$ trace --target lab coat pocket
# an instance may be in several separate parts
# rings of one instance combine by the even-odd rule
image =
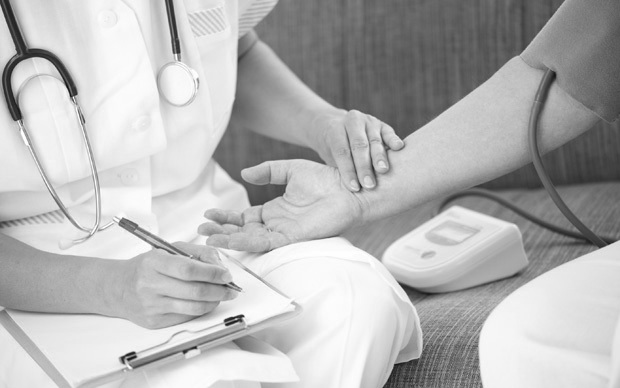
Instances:
[[[224,123],[227,119],[232,108],[236,86],[237,58],[237,2],[220,0],[196,0],[186,2],[186,12],[189,24],[198,53],[202,71],[201,78],[201,83],[208,94],[213,113],[212,120],[212,126],[214,130],[225,127]],[[220,135],[213,133],[212,138]]]
[[[199,42],[204,39],[208,39],[211,40],[224,37],[230,33],[231,27],[223,4],[219,4],[215,6],[205,9],[197,10],[188,14],[188,19],[193,35]]]
[[[254,28],[259,22],[263,20],[276,5],[279,0],[241,0],[239,8],[239,19],[238,36],[242,37]]]

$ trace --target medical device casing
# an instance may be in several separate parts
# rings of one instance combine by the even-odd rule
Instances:
[[[521,234],[517,225],[457,206],[453,206],[394,242],[385,252],[382,259],[383,263],[399,282],[424,292],[435,293],[455,291],[490,282],[514,275],[527,266],[528,260],[523,248]]]

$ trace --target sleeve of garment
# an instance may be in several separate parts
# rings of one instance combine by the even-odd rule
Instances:
[[[278,0],[245,0],[240,2],[239,17],[239,38],[241,38],[249,32],[261,21],[268,15],[278,2]]]
[[[566,0],[545,26],[520,56],[531,67],[543,69],[548,68],[556,72],[558,85],[575,99],[607,122],[615,121],[620,114],[620,0]]]

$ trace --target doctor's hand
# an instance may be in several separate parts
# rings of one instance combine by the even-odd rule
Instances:
[[[404,147],[404,143],[395,133],[393,128],[374,117],[355,110],[348,111],[342,110],[336,110],[329,113],[315,115],[312,124],[312,147],[327,164],[338,168],[344,187],[351,191],[357,192],[362,188],[371,189],[376,186],[376,173],[382,174],[388,172],[390,167],[386,148],[397,151]]]
[[[230,272],[222,266],[216,251],[212,248],[185,243],[175,243],[175,245],[197,258],[193,260],[189,258],[170,254],[162,250],[154,249],[126,261],[118,261],[117,271],[114,278],[113,291],[114,315],[127,319],[141,326],[152,329],[166,327],[190,320],[210,312],[222,301],[233,299],[238,293],[222,285],[233,281]]]
[[[198,233],[208,236],[207,244],[218,247],[251,252],[265,252],[291,243],[334,236],[351,227],[361,219],[363,209],[358,194],[350,191],[343,185],[337,169],[305,160],[285,160],[267,162],[241,171],[243,179],[250,183],[259,185],[272,184],[287,185],[285,194],[260,206],[251,207],[242,213],[217,209],[206,210],[205,217],[212,221],[199,226]]]

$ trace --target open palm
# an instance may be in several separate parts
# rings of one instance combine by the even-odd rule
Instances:
[[[286,185],[285,194],[262,205],[250,208],[241,213],[217,209],[209,209],[204,216],[212,221],[201,225],[198,230],[200,234],[209,236],[206,244],[231,249],[258,252],[268,251],[284,245],[307,240],[335,236],[353,225],[361,217],[362,209],[358,194],[350,192],[343,186],[337,169],[305,160],[269,161],[242,171],[242,178],[250,183],[259,185],[272,184]]]

